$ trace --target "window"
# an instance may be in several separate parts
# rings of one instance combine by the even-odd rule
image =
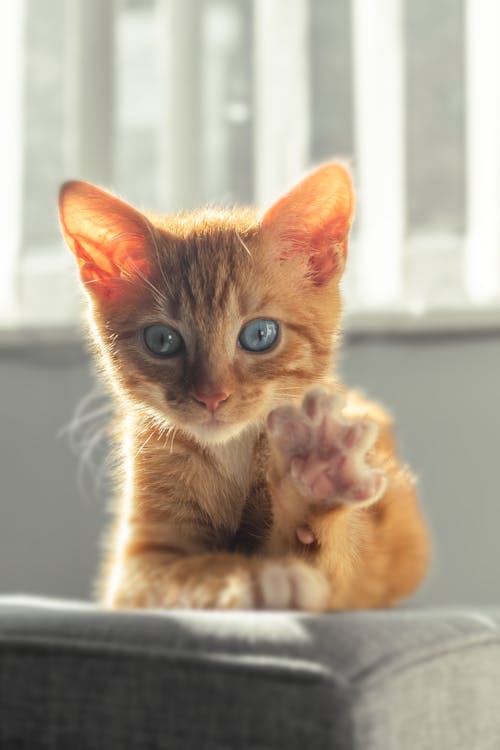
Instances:
[[[5,114],[0,123],[0,154],[8,168],[2,176],[3,273],[0,277],[0,321],[3,326],[68,326],[77,318],[78,298],[70,282],[72,262],[59,237],[55,206],[58,186],[65,178],[77,176],[111,187],[133,203],[166,212],[203,204],[252,203],[262,207],[310,166],[336,154],[350,159],[358,190],[358,208],[344,288],[350,325],[365,328],[497,325],[500,320],[500,14],[498,0],[443,0],[438,5],[432,0],[238,0],[30,0],[19,0],[0,11],[1,95]]]

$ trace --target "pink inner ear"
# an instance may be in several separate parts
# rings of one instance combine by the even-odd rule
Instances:
[[[92,256],[87,252],[82,244],[75,238],[73,244],[81,279],[84,284],[90,284],[94,287],[89,291],[107,298],[129,295],[133,290],[132,284],[122,283],[133,279],[134,275],[148,278],[152,270],[149,261],[145,256],[143,246],[130,244],[122,241],[113,252],[103,250],[97,247],[92,247]]]
[[[263,231],[277,248],[280,258],[284,259],[300,254],[305,256],[315,284],[321,285],[343,270],[347,252],[347,238],[354,212],[354,197],[350,175],[341,164],[328,164],[319,168],[282,197],[265,213],[262,222]]]
[[[133,284],[125,283],[135,276],[150,276],[151,266],[148,256],[149,248],[152,240],[150,224],[138,211],[106,192],[86,183],[74,182],[64,185],[60,197],[60,213],[62,230],[68,245],[76,256],[82,280],[92,294],[108,299],[130,295],[134,291]]]
[[[305,256],[315,284],[322,285],[335,275],[342,272],[347,255],[347,239],[340,240],[334,239],[338,236],[334,230],[338,229],[335,221],[307,231],[307,227],[288,228],[278,235],[278,242],[283,247],[279,257],[284,260],[300,254]]]

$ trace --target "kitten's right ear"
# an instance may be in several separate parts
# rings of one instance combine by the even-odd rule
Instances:
[[[89,183],[78,181],[69,181],[62,186],[59,197],[59,212],[62,231],[67,244],[76,257],[82,281],[90,293],[103,300],[115,299],[131,291],[131,284],[126,282],[138,276],[147,277],[150,273],[149,250],[154,242],[154,229],[147,219],[130,205],[118,199],[109,193]]]

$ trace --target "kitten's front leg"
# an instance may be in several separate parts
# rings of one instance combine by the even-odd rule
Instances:
[[[171,527],[165,536],[178,539],[175,547],[144,543],[138,546],[131,543],[120,560],[116,560],[108,580],[106,603],[111,608],[192,608],[246,609],[295,609],[309,611],[322,611],[327,607],[329,587],[323,574],[302,560],[290,558],[271,560],[223,552],[198,553],[182,552],[182,530]]]

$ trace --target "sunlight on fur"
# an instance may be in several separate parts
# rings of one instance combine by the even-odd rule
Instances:
[[[66,182],[60,193],[61,228],[75,257],[88,303],[88,328],[99,369],[115,404],[114,437],[120,465],[116,473],[115,522],[109,535],[99,588],[99,598],[110,608],[164,607],[290,609],[314,611],[391,605],[414,590],[423,578],[428,564],[428,532],[418,506],[412,474],[397,459],[390,418],[382,408],[347,389],[335,378],[335,363],[341,324],[340,280],[346,264],[349,233],[354,214],[354,194],[350,174],[341,163],[328,163],[317,168],[260,215],[249,209],[216,210],[212,208],[171,216],[146,215],[100,188],[83,182]]]

